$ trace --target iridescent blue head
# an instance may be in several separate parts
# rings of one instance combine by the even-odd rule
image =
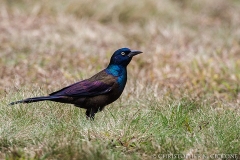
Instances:
[[[122,48],[117,50],[113,53],[113,54],[111,58],[109,66],[110,65],[119,65],[125,67],[129,64],[132,59],[132,57],[143,52],[135,50],[131,50],[128,48]]]

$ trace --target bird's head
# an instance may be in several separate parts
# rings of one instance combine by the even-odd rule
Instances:
[[[131,50],[128,48],[122,48],[117,50],[113,53],[113,54],[110,61],[110,65],[121,65],[125,67],[129,64],[132,59],[132,57],[143,52],[136,50]]]

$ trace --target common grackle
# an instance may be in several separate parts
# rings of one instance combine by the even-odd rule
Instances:
[[[122,48],[115,51],[112,56],[109,64],[106,69],[101,71],[90,78],[73,84],[62,89],[52,93],[47,96],[29,98],[22,100],[10,103],[10,105],[21,103],[29,103],[41,101],[51,101],[65,103],[73,104],[77,107],[86,109],[86,114],[87,118],[94,119],[95,114],[99,111],[102,111],[105,106],[113,102],[119,98],[123,91],[127,81],[127,66],[135,55],[142,53],[143,52],[135,50],[131,50],[128,48]]]

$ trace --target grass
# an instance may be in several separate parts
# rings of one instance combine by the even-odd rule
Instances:
[[[36,1],[21,0],[17,1],[1,0],[0,5],[0,130],[0,159],[161,159],[165,155],[178,154],[192,156],[200,155],[212,159],[211,155],[229,155],[240,154],[240,109],[240,38],[239,25],[240,3],[235,0],[215,0],[209,1],[183,0],[157,1],[153,0],[129,1],[123,0],[112,2],[106,0],[98,1]],[[21,104],[11,107],[6,105],[12,101],[34,96],[44,95],[77,81],[91,76],[102,69],[108,64],[112,52],[121,47],[128,47],[145,52],[134,58],[128,68],[128,83],[121,98],[96,115],[96,121],[86,121],[84,110],[76,108],[70,105],[48,102],[42,102],[25,105]]]

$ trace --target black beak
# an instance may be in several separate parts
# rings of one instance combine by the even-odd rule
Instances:
[[[131,50],[131,52],[127,55],[130,57],[132,57],[138,54],[143,53],[142,51],[135,50]]]

